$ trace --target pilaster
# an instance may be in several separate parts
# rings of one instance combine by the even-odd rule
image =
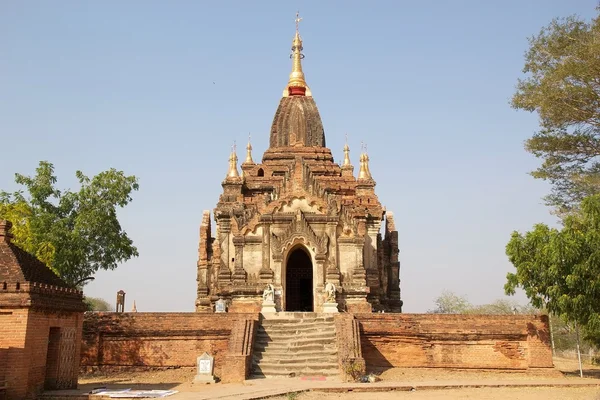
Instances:
[[[227,282],[231,280],[231,272],[229,266],[230,253],[229,248],[229,244],[230,240],[229,237],[231,230],[231,222],[228,216],[224,218],[220,218],[217,220],[218,228],[218,235],[221,251],[220,266],[219,270],[218,277],[219,282]]]
[[[247,274],[243,266],[243,257],[244,241],[244,237],[240,235],[233,237],[233,243],[235,251],[234,266],[234,272],[232,277],[234,283],[244,283],[246,280]]]

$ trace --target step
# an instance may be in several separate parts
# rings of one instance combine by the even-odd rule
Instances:
[[[309,357],[302,355],[288,356],[284,358],[266,355],[259,357],[255,355],[253,358],[253,362],[255,365],[276,364],[289,366],[293,366],[295,364],[302,364],[325,363],[337,363],[337,356],[317,356]]]
[[[277,341],[286,342],[293,341],[301,339],[329,339],[335,341],[336,337],[335,332],[310,332],[299,334],[291,333],[287,334],[283,333],[278,333],[256,332],[255,340],[259,342],[268,342]]]
[[[314,330],[319,329],[325,329],[335,331],[335,324],[324,323],[320,323],[316,324],[279,324],[275,326],[262,326],[258,329],[270,332],[293,331],[293,330],[304,331],[314,329]]]
[[[265,341],[257,340],[255,342],[255,349],[278,348],[292,348],[300,346],[311,345],[326,345],[335,346],[335,341],[329,338],[309,338],[305,339],[292,339],[288,341],[279,340],[275,341],[263,340]]]
[[[250,377],[254,379],[259,378],[271,378],[294,377],[300,377],[304,376],[307,377],[314,376],[335,377],[339,376],[339,371],[302,371],[293,371],[271,370],[264,371],[253,371]]]
[[[262,320],[280,320],[303,319],[315,319],[319,318],[332,319],[335,317],[332,315],[327,313],[305,312],[280,312],[276,313],[261,314]]]
[[[262,362],[256,366],[262,370],[269,368],[280,368],[296,370],[310,370],[333,369],[338,369],[338,362],[326,362],[312,363],[295,364],[289,367],[283,366],[277,362]]]
[[[275,326],[285,324],[325,324],[323,323],[331,324],[335,324],[335,320],[332,318],[300,318],[298,319],[270,319],[261,321],[261,325],[266,326]]]
[[[270,364],[268,365],[257,365],[253,366],[252,373],[254,375],[275,376],[288,376],[291,374],[298,376],[320,375],[331,376],[339,374],[339,369],[337,364],[306,365],[298,364],[292,367],[279,365],[280,364]]]
[[[321,343],[298,343],[290,344],[274,343],[270,343],[260,344],[256,343],[254,348],[255,352],[259,351],[262,352],[266,351],[289,352],[318,351],[336,351],[336,345],[329,342]]]
[[[337,356],[337,350],[334,345],[326,348],[324,347],[317,349],[307,349],[300,351],[296,349],[292,348],[281,349],[275,348],[269,348],[268,350],[260,351],[254,351],[253,355],[256,356],[260,355],[264,356],[266,355],[274,357],[282,357],[282,358],[295,356],[312,357],[322,357]]]

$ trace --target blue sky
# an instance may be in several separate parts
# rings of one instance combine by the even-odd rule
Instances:
[[[541,198],[550,188],[526,174],[540,163],[523,150],[523,141],[537,129],[537,115],[512,110],[508,104],[522,69],[528,38],[555,17],[576,14],[588,19],[595,14],[596,0],[560,1],[330,1],[179,1],[5,1],[0,3],[0,143],[1,148],[0,189],[15,190],[14,172],[32,174],[40,159],[54,163],[61,188],[76,188],[75,169],[91,175],[112,167],[139,177],[141,188],[130,205],[120,212],[121,223],[139,248],[140,256],[109,272],[100,272],[85,293],[113,302],[119,288],[127,292],[127,310],[135,299],[139,311],[192,311],[194,304],[199,225],[203,209],[214,209],[228,165],[228,156],[233,140],[240,144],[240,159],[249,131],[253,135],[254,159],[259,161],[268,144],[270,125],[290,70],[290,51],[296,8],[301,11],[305,58],[304,71],[324,121],[327,143],[339,162],[347,133],[353,162],[357,166],[361,140],[367,142],[378,196],[387,209],[394,212],[400,237],[401,287],[406,312],[423,312],[433,307],[433,300],[445,289],[467,296],[472,303],[486,303],[502,297],[506,273],[512,269],[503,251],[512,230],[528,230],[535,222],[555,222]]]

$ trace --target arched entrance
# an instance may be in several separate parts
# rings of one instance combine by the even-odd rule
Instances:
[[[309,254],[302,248],[297,248],[288,255],[285,273],[286,273],[286,281],[285,292],[286,300],[285,307],[286,311],[294,311],[313,312],[313,269],[311,260]]]

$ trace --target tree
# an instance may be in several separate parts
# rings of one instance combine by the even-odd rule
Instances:
[[[566,217],[563,222],[564,226],[561,230],[550,228],[543,224],[536,224],[532,231],[522,234],[514,231],[505,252],[516,269],[516,273],[507,273],[506,294],[514,294],[517,287],[523,288],[532,305],[538,308],[545,307],[548,311],[582,327],[586,338],[596,344],[600,345],[600,194],[584,199],[579,207],[581,212]]]
[[[428,311],[429,313],[448,314],[486,314],[490,315],[517,314],[535,314],[541,311],[530,305],[523,306],[512,299],[500,299],[488,304],[478,305],[474,305],[469,302],[465,296],[459,296],[449,290],[444,290],[440,296],[435,299],[436,309]]]
[[[15,182],[25,187],[27,196],[21,190],[14,193],[0,192],[0,219],[7,219],[13,223],[12,234],[16,245],[36,256],[66,281],[73,284],[84,278],[92,275],[100,269],[109,270],[115,269],[118,264],[139,255],[132,241],[122,229],[117,218],[116,207],[124,207],[132,200],[131,192],[138,189],[137,177],[133,176],[125,176],[124,172],[113,169],[102,172],[90,179],[80,171],[75,172],[81,188],[77,191],[60,191],[54,187],[56,180],[52,163],[41,161],[36,171],[36,175],[32,177],[16,174]]]
[[[475,306],[468,310],[468,313],[473,314],[503,315],[514,314],[536,314],[541,311],[530,305],[523,306],[513,299],[498,299],[491,303]]]
[[[110,311],[114,310],[114,309],[110,303],[109,303],[105,300],[101,298],[88,297],[84,297],[84,302],[87,306],[88,307],[88,311]]]
[[[546,199],[548,204],[556,207],[561,211],[567,211],[578,204],[585,196],[600,193],[600,56],[600,16],[588,23],[572,16],[564,19],[555,19],[536,36],[529,39],[530,47],[525,57],[524,73],[528,76],[518,81],[517,90],[510,102],[514,108],[538,113],[540,120],[540,130],[527,140],[524,148],[543,160],[542,166],[531,174],[536,178],[547,180],[552,184],[552,192]]]
[[[444,290],[440,296],[435,299],[436,308],[429,312],[433,313],[444,314],[460,314],[465,313],[473,307],[470,302],[463,296],[459,296],[454,293],[450,291]]]

